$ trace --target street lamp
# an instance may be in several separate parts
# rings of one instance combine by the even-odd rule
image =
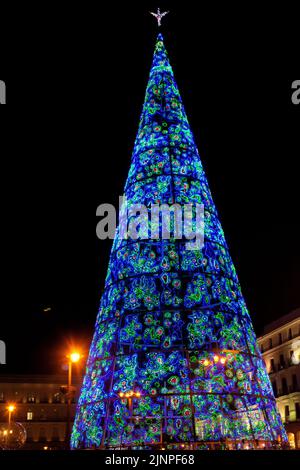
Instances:
[[[13,404],[9,404],[7,408],[8,412],[8,430],[6,431],[4,431],[6,439],[6,443],[8,442],[9,434],[13,433],[12,432],[10,429],[11,425],[11,419],[12,413],[16,410],[16,406]]]
[[[72,352],[74,353],[71,353],[69,357],[70,357],[71,363],[76,363],[80,360],[81,356],[81,354],[77,352]]]
[[[15,405],[11,404],[7,407],[8,413],[8,429],[10,429],[11,421],[11,416],[13,412],[14,412],[16,408]]]
[[[69,448],[70,443],[71,429],[71,410],[72,394],[71,390],[72,384],[72,365],[79,362],[82,357],[82,356],[79,352],[75,351],[74,351],[67,355],[68,361],[68,378],[67,399],[67,422],[66,437],[66,441]]]

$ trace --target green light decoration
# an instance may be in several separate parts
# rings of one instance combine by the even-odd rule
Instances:
[[[249,446],[267,446],[275,442],[287,443],[287,437],[277,409],[270,381],[256,341],[255,335],[235,270],[182,102],[167,55],[162,37],[159,33],[157,41],[141,119],[125,190],[128,206],[143,203],[149,210],[152,204],[194,203],[203,204],[205,209],[205,242],[202,250],[186,250],[184,239],[124,240],[117,232],[112,249],[104,290],[97,319],[71,439],[72,448],[116,448],[180,448],[184,445],[192,449],[215,448],[222,442],[234,449]]]

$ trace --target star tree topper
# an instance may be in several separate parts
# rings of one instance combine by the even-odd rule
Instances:
[[[162,26],[161,25],[162,18],[168,14],[169,12],[170,11],[162,12],[161,14],[160,9],[161,8],[158,8],[157,13],[151,12],[149,13],[152,15],[157,19],[158,23],[158,27]]]

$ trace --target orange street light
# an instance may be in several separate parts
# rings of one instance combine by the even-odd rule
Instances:
[[[8,429],[10,429],[11,420],[11,416],[14,411],[16,410],[16,406],[13,404],[9,404],[7,408],[8,412]]]
[[[16,407],[14,406],[16,405],[12,405],[12,404],[7,407],[9,408],[7,408],[10,413],[14,412]]]
[[[70,362],[71,361],[73,363],[78,363],[81,358],[82,357],[80,353],[76,352],[74,352],[69,355]]]
[[[71,433],[71,425],[70,421],[71,413],[71,396],[72,374],[72,364],[78,363],[83,356],[77,351],[72,351],[67,357],[69,361],[68,364],[68,388],[67,409],[67,418],[66,437],[66,441],[67,445],[69,445]]]
[[[12,413],[16,410],[16,406],[13,404],[9,404],[7,408],[8,412],[8,429],[5,433],[4,435],[6,436],[6,442],[8,439],[8,434],[12,434],[12,432],[10,428],[11,426],[11,419]]]
[[[215,355],[214,357],[214,361],[216,364],[219,360],[219,356]]]
[[[205,365],[203,366],[208,366],[209,365],[209,361],[207,360],[208,359],[204,360],[203,364]]]

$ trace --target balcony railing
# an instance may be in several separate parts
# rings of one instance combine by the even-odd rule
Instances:
[[[300,392],[300,386],[298,385],[296,386],[289,386],[285,389],[279,389],[277,393],[276,395],[275,393],[275,398],[280,397],[294,393]]]
[[[264,353],[269,351],[279,346],[281,346],[288,342],[297,338],[299,338],[300,334],[300,333],[294,333],[294,334],[288,337],[288,338],[281,341],[277,341],[276,340],[274,344],[269,344],[262,346],[261,344],[261,352]]]
[[[291,367],[295,366],[297,365],[293,363],[292,360],[288,360],[290,361],[286,361],[283,363],[278,363],[276,366],[274,363],[274,365],[270,367],[269,374],[273,374],[280,371],[285,370]]]

